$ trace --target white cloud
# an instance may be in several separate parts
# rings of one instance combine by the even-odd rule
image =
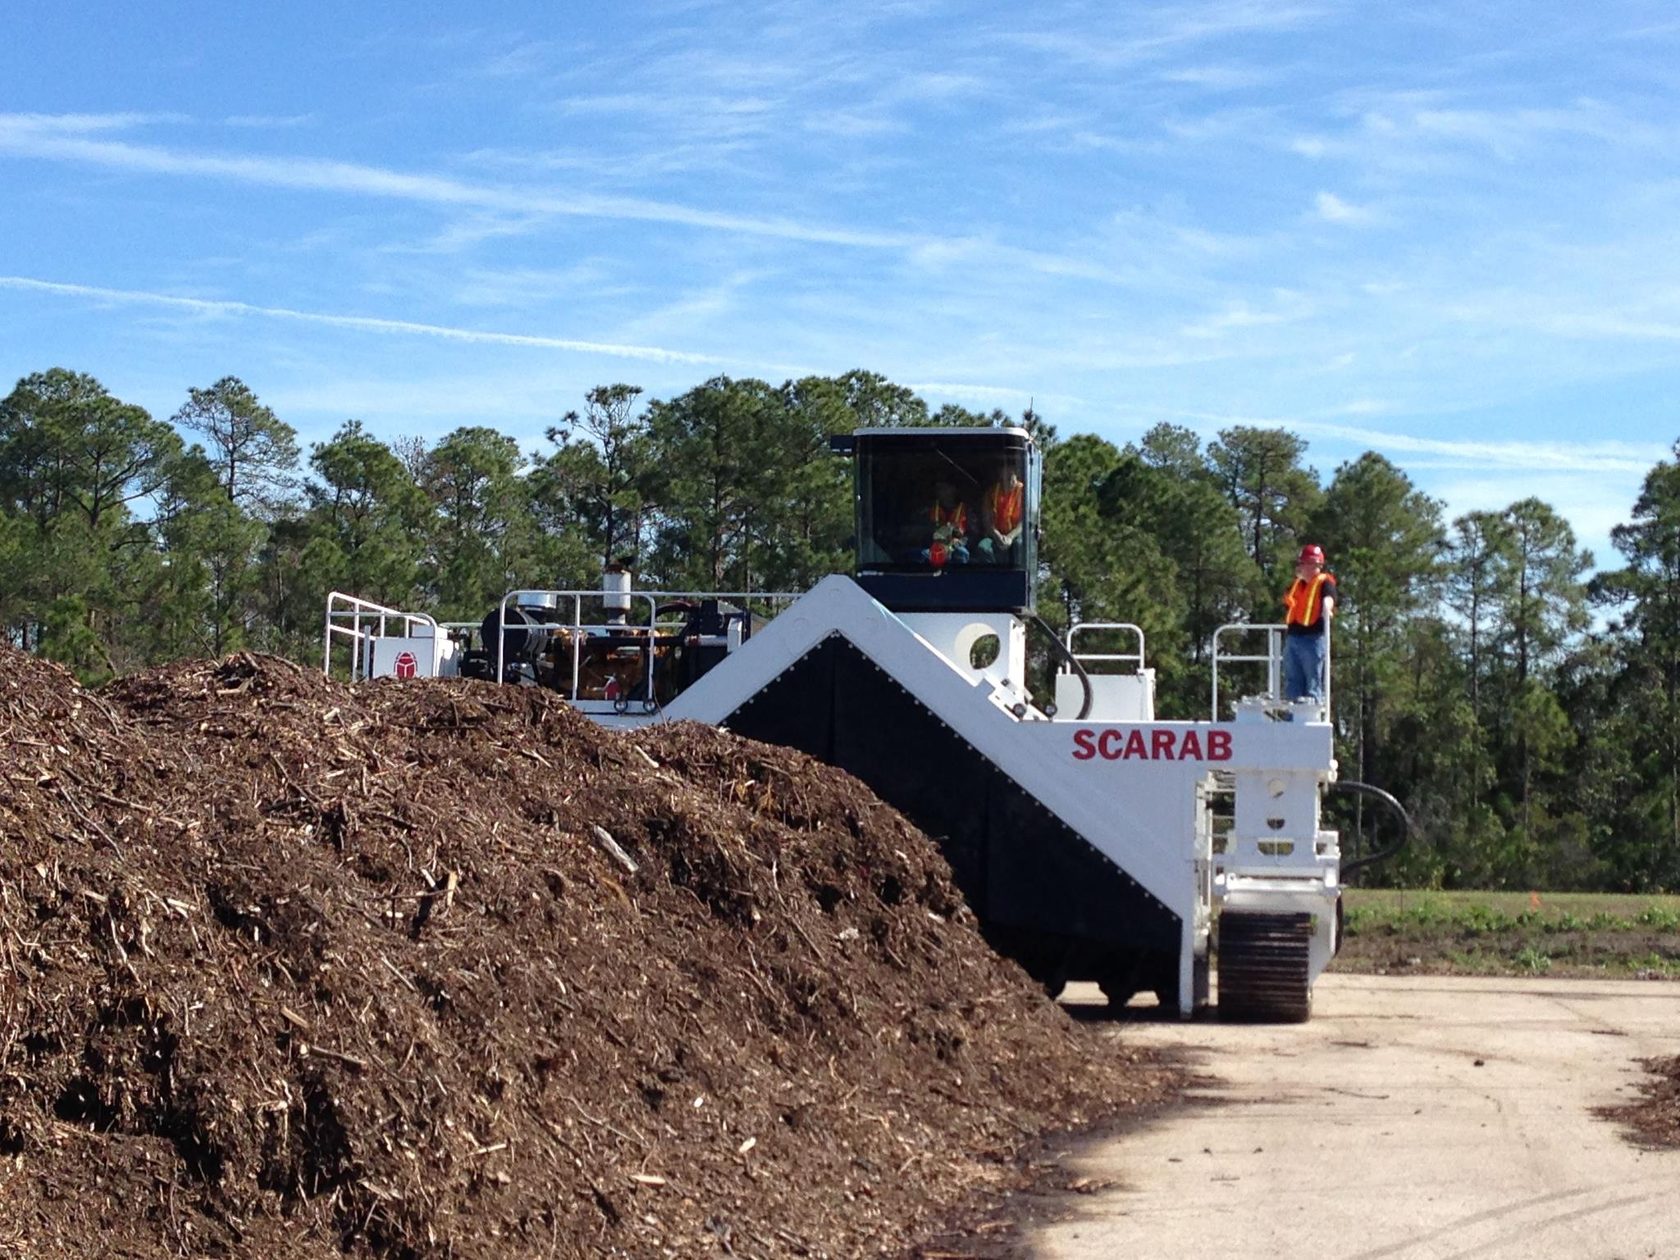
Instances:
[[[1531,180],[1536,174],[1524,164],[1563,154],[1575,162],[1621,150],[1668,151],[1676,141],[1674,123],[1654,120],[1604,101],[1582,98],[1560,107],[1473,108],[1458,104],[1454,93],[1408,91],[1391,93],[1351,92],[1341,102],[1347,125],[1339,130],[1326,126],[1288,140],[1288,151],[1313,161],[1332,159],[1391,175],[1473,170],[1482,179],[1489,173],[1468,165],[1492,159],[1501,166],[1517,166],[1517,173]]]
[[[1332,193],[1320,190],[1315,197],[1315,211],[1318,217],[1328,222],[1354,224],[1371,222],[1374,216],[1369,209],[1352,204]]]
[[[326,159],[208,154],[89,138],[70,129],[37,121],[40,116],[0,114],[0,153],[152,174],[224,179],[261,186],[356,194],[444,206],[498,211],[512,214],[574,216],[664,223],[757,236],[857,248],[901,250],[921,245],[923,239],[907,234],[832,227],[781,218],[738,215],[637,198],[570,195],[470,183],[444,176],[408,173],[375,166]]]
[[[887,80],[881,99],[894,102],[903,101],[946,103],[969,97],[989,95],[997,91],[996,85],[977,75],[946,70],[918,71],[892,76]]]
[[[445,224],[439,231],[420,241],[388,244],[380,247],[380,252],[394,254],[422,254],[445,255],[468,251],[488,241],[525,235],[535,230],[546,221],[545,216],[483,213],[470,215]]]
[[[223,119],[223,125],[232,128],[267,129],[290,129],[309,125],[317,121],[314,114],[275,115],[253,115],[232,115]]]
[[[649,91],[565,97],[552,108],[563,116],[604,116],[630,114],[681,122],[690,127],[703,126],[715,130],[725,123],[728,130],[762,130],[767,124],[774,103],[760,96],[722,96]]]
[[[1257,309],[1244,299],[1233,300],[1217,313],[1180,328],[1181,335],[1198,339],[1217,338],[1234,331],[1289,324],[1310,317],[1313,307],[1312,302],[1302,295],[1281,289],[1273,294],[1274,305],[1273,309]]]
[[[1023,407],[1035,401],[1032,393],[1028,390],[963,383],[939,382],[920,382],[907,385],[908,389],[919,395],[962,400],[973,403],[977,407]],[[1050,401],[1040,394],[1036,400],[1041,403]]]
[[[741,295],[761,276],[749,270],[723,276],[714,284],[686,289],[677,294],[664,304],[629,321],[621,330],[623,334],[636,339],[687,329],[717,327],[729,316],[738,312],[742,306]],[[772,371],[788,375],[804,375],[800,369],[784,364],[759,364],[755,370],[761,373]]]
[[[1248,67],[1221,65],[1180,66],[1166,71],[1159,76],[1163,81],[1216,90],[1234,90],[1259,86],[1270,81],[1272,76]]]
[[[1127,28],[1110,39],[1035,30],[1012,33],[1003,41],[1034,49],[1064,64],[1116,69],[1155,59],[1183,47],[1212,43],[1230,37],[1294,29],[1320,18],[1327,11],[1320,5],[1273,3],[1266,0],[1220,0],[1214,3],[1176,5],[1150,10],[1136,7],[1113,11],[1130,19],[1129,23],[1116,20],[1112,25]]]
[[[1667,240],[1653,239],[1646,259],[1566,260],[1567,249],[1560,245],[1546,252],[1553,271],[1527,289],[1492,289],[1455,295],[1438,303],[1442,316],[1464,325],[1522,332],[1559,342],[1672,343],[1680,340],[1680,276],[1660,246]],[[1606,306],[1605,294],[1614,294],[1614,306]],[[1565,268],[1565,261],[1579,262],[1574,269]]]
[[[810,133],[855,138],[907,132],[909,127],[903,122],[880,113],[868,113],[855,109],[837,109],[829,111],[814,111],[804,118],[802,125]]]
[[[1337,409],[1339,414],[1351,416],[1370,416],[1390,413],[1397,409],[1392,404],[1376,399],[1365,398],[1352,400]],[[1337,362],[1338,367],[1351,365],[1354,357],[1350,355]]]
[[[126,130],[158,124],[184,123],[190,120],[187,116],[168,112],[114,112],[99,114],[50,114],[34,113],[0,114],[0,129],[10,127],[37,132],[44,135],[73,135]]]
[[[549,41],[529,41],[503,50],[489,56],[477,66],[478,73],[490,78],[525,78],[545,75],[551,72],[552,65],[564,53],[560,47]]]
[[[1411,131],[1423,138],[1439,138],[1486,150],[1503,160],[1514,160],[1521,152],[1542,139],[1558,136],[1614,143],[1625,143],[1648,130],[1631,119],[1615,117],[1593,101],[1579,101],[1570,109],[1522,108],[1502,111],[1458,109],[1419,109],[1397,120],[1394,131]]]
[[[586,289],[598,293],[610,286],[612,278],[609,269],[597,262],[581,261],[569,267],[468,268],[455,278],[451,291],[453,301],[469,307],[538,307],[557,298],[562,299]]]
[[[528,450],[539,442],[544,428],[580,402],[583,391],[570,376],[528,372],[451,370],[436,374],[414,373],[382,375],[351,371],[342,372],[316,365],[310,371],[289,373],[289,378],[263,389],[263,401],[278,413],[309,427],[308,439],[324,439],[344,418],[362,419],[389,434],[397,432],[434,440],[463,422],[496,424]]]
[[[1518,471],[1644,474],[1659,460],[1667,457],[1668,451],[1661,443],[1615,441],[1571,442],[1523,440],[1438,439],[1367,428],[1310,421],[1284,421],[1277,424],[1305,435],[1341,439],[1379,450],[1437,457],[1444,464]]]
[[[1477,476],[1437,480],[1430,488],[1431,497],[1441,499],[1448,522],[1471,511],[1499,511],[1525,498],[1535,497],[1548,504],[1569,523],[1579,545],[1591,550],[1597,567],[1615,567],[1619,557],[1609,542],[1612,528],[1629,520],[1647,468],[1619,475],[1602,474],[1586,478],[1576,473],[1547,476],[1526,472],[1521,477]]]
[[[1574,338],[1671,342],[1680,341],[1680,320],[1668,321],[1636,320],[1601,310],[1569,312],[1533,312],[1530,325],[1559,335]]]
[[[1257,138],[1269,136],[1276,118],[1272,110],[1259,108],[1218,109],[1198,116],[1175,116],[1165,120],[1160,128],[1172,141],[1202,144],[1222,143],[1243,145],[1254,144]]]

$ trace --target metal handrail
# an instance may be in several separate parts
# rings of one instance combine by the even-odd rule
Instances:
[[[375,638],[387,636],[387,622],[394,620],[401,623],[404,637],[426,637],[437,639],[439,624],[429,615],[402,611],[335,590],[328,594],[323,642],[323,673],[331,676],[331,655],[334,634],[345,636],[352,641],[351,679],[356,681],[358,669],[365,678],[372,662],[365,659],[360,645]],[[430,633],[416,635],[412,632],[417,625]],[[334,624],[349,619],[350,625]],[[369,627],[363,628],[364,617]]]
[[[1282,644],[1287,627],[1281,623],[1227,623],[1215,629],[1212,640],[1212,720],[1219,721],[1219,684],[1221,663],[1264,663],[1268,666],[1267,695],[1287,704],[1288,698],[1280,696],[1281,684]],[[1220,639],[1227,633],[1251,633],[1260,631],[1267,632],[1267,650],[1264,655],[1250,654],[1220,653]],[[1327,624],[1325,637],[1324,690],[1324,708],[1327,715],[1331,710],[1331,635]]]
[[[657,594],[643,591],[628,592],[516,590],[505,593],[497,608],[496,681],[505,680],[507,624],[506,613],[511,602],[518,604],[523,596],[572,600],[572,618],[570,622],[544,623],[531,629],[565,629],[576,632],[571,636],[572,662],[570,700],[577,701],[581,674],[581,650],[583,633],[600,630],[628,631],[632,628],[629,624],[613,623],[589,624],[581,621],[582,602],[586,598],[607,598],[642,601],[647,604],[647,632],[651,640],[657,609]],[[647,695],[652,695],[654,657],[650,650],[645,657]]]
[[[479,646],[494,655],[498,680],[506,669],[506,615],[511,604],[541,600],[556,608],[560,600],[571,601],[571,619],[540,623],[529,626],[530,631],[572,630],[572,664],[569,700],[580,700],[582,647],[585,635],[603,634],[652,639],[672,624],[672,614],[660,615],[661,604],[714,600],[738,605],[745,613],[772,616],[802,596],[799,592],[772,591],[716,592],[645,590],[609,591],[598,588],[564,590],[530,589],[507,591],[497,605],[496,620],[504,629],[493,650],[487,642]],[[364,645],[399,631],[404,637],[439,638],[441,634],[482,630],[480,623],[464,622],[440,623],[428,614],[407,612],[335,590],[328,595],[323,642],[323,672],[330,676],[335,635],[352,641],[351,679],[371,678],[372,660]],[[583,622],[582,611],[585,602],[610,600],[625,602],[611,620]],[[646,697],[653,696],[654,653],[648,650],[643,675]],[[742,627],[743,637],[751,637],[750,618]],[[636,619],[627,614],[634,608]]]
[[[1141,671],[1145,666],[1145,635],[1143,629],[1134,623],[1099,621],[1073,623],[1066,635],[1066,644],[1069,654],[1081,662],[1134,662]],[[1106,654],[1102,653],[1079,653],[1074,650],[1075,638],[1080,632],[1101,631],[1116,631],[1130,630],[1137,636],[1137,650],[1135,654],[1121,653]]]
[[[628,591],[605,591],[597,588],[566,590],[516,590],[505,593],[497,608],[497,625],[502,628],[495,648],[496,678],[502,680],[505,668],[506,611],[512,601],[515,605],[527,596],[542,599],[569,599],[572,604],[572,621],[539,623],[531,630],[560,629],[571,631],[572,666],[569,700],[578,702],[581,683],[582,646],[585,635],[597,633],[631,635],[646,633],[650,649],[658,628],[659,604],[670,601],[710,600],[770,603],[789,603],[801,597],[797,592],[715,592],[634,590]],[[646,605],[646,621],[582,622],[582,610],[585,599],[599,601],[608,599],[640,601]],[[644,701],[654,696],[655,653],[651,649],[644,654]]]

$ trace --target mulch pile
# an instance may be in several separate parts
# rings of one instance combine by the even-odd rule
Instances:
[[[1174,1078],[1141,1055],[1075,1026],[1024,974],[985,947],[933,844],[853,779],[800,755],[687,724],[624,735],[601,730],[543,692],[470,683],[374,683],[351,689],[274,658],[177,665],[87,692],[55,666],[0,648],[0,1250],[31,1256],[858,1256],[912,1251],[953,1210],[973,1211],[1018,1181],[1036,1135],[1080,1126],[1167,1093]]]
[[[1649,1075],[1639,1086],[1639,1099],[1633,1102],[1602,1109],[1600,1114],[1623,1125],[1630,1141],[1642,1146],[1657,1148],[1680,1148],[1680,1056],[1640,1060]]]

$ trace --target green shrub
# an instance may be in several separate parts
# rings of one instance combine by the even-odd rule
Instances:
[[[1516,920],[1486,904],[1477,902],[1466,907],[1462,923],[1463,928],[1469,933],[1475,935],[1483,935],[1510,931],[1516,924]]]
[[[1638,916],[1638,922],[1643,925],[1664,932],[1673,931],[1680,927],[1680,912],[1654,904],[1646,907]]]

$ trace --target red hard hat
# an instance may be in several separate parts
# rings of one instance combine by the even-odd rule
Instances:
[[[1297,563],[1310,563],[1322,566],[1325,562],[1325,554],[1322,548],[1316,544],[1308,544],[1302,548]]]

